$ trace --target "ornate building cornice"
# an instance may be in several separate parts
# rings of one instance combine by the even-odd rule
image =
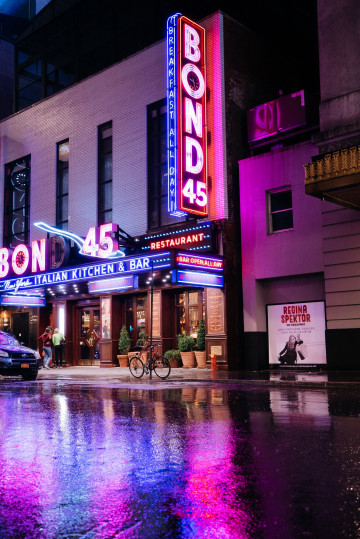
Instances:
[[[348,149],[344,149],[327,154],[322,158],[316,159],[314,162],[304,165],[305,169],[305,183],[306,185],[328,180],[360,173],[360,145],[351,147]]]

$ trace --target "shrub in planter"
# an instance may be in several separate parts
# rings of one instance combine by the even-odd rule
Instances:
[[[117,356],[121,367],[127,367],[129,364],[128,353],[130,348],[131,342],[129,335],[129,334],[125,325],[123,325],[120,334],[118,345],[119,355]]]
[[[175,349],[172,349],[165,352],[164,356],[169,360],[171,368],[178,368],[182,367],[182,365],[181,354],[179,350]]]
[[[147,347],[148,345],[149,339],[149,335],[143,331],[142,330],[139,334],[139,337],[137,341],[136,345],[142,347]]]
[[[206,368],[206,363],[205,340],[205,327],[203,319],[201,319],[199,323],[199,326],[196,341],[196,347],[195,354],[198,368]]]
[[[177,338],[178,340],[178,347],[180,351],[184,369],[185,368],[193,368],[195,365],[195,355],[193,351],[195,345],[195,341],[193,337],[184,332],[184,334],[179,334]]]

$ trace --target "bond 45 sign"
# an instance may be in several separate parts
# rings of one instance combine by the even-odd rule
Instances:
[[[168,18],[168,183],[169,212],[174,215],[185,212],[206,216],[208,212],[208,194],[206,156],[206,94],[205,71],[205,29],[179,14]]]

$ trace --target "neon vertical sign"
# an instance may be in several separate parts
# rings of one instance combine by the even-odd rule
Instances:
[[[177,74],[178,70],[177,33],[177,21],[181,14],[177,13],[168,18],[167,25],[167,81],[168,129],[167,151],[168,159],[168,210],[171,215],[178,216],[185,215],[179,210],[178,183],[178,79]]]
[[[173,215],[178,215],[184,212],[197,214],[203,216],[207,215],[208,195],[206,160],[206,94],[205,71],[205,30],[200,26],[179,14],[169,17],[167,26],[168,60],[168,210]]]

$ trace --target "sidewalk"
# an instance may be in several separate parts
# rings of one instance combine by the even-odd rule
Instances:
[[[193,382],[201,383],[206,382],[230,383],[240,385],[294,386],[299,387],[303,386],[326,387],[355,387],[360,389],[360,371],[331,371],[327,372],[311,371],[305,372],[287,370],[245,371],[230,372],[226,371],[212,371],[208,369],[188,369],[180,368],[171,370],[170,376],[166,379],[166,383]],[[51,368],[50,370],[44,369],[39,370],[38,380],[46,379],[52,380],[57,379],[70,380],[92,380],[120,382],[126,383],[139,382],[130,373],[128,368],[115,367],[111,368],[101,368],[97,366],[72,366],[59,369]],[[150,382],[149,376],[143,375],[141,382]],[[153,374],[153,382],[161,382],[154,373]]]

